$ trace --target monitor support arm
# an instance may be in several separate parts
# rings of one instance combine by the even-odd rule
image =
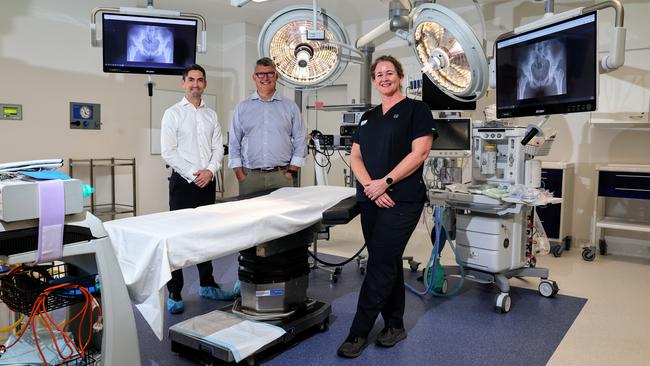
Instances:
[[[518,34],[573,17],[575,16],[609,8],[615,9],[615,18],[614,27],[610,33],[611,37],[610,47],[608,54],[600,60],[599,65],[600,73],[606,73],[617,69],[623,65],[625,60],[625,45],[626,29],[624,26],[624,9],[620,0],[607,0],[588,7],[583,7],[574,9],[561,13],[550,16],[546,13],[545,17],[531,23],[516,28],[512,31],[501,36],[499,38],[507,37],[513,34]]]
[[[624,9],[622,3],[618,0],[609,0],[584,8],[583,12],[588,12],[595,11],[607,8],[613,8],[615,11],[615,22],[614,27],[610,33],[611,41],[608,55],[602,58],[599,63],[599,69],[600,73],[608,73],[621,67],[625,61],[625,49],[626,29],[624,26]]]
[[[607,73],[615,70],[621,67],[625,61],[625,47],[626,29],[624,26],[624,9],[622,3],[618,0],[609,0],[587,7],[576,8],[559,14],[552,14],[547,12],[544,17],[531,23],[520,26],[511,31],[501,35],[494,41],[494,47],[496,47],[496,41],[513,35],[523,33],[535,29],[579,15],[612,7],[615,11],[615,23],[613,28],[610,33],[611,40],[608,54],[598,61],[599,73]],[[490,88],[496,88],[496,67],[495,58],[490,59]]]

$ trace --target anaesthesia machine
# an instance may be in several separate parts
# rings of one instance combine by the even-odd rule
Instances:
[[[472,128],[472,184],[441,192],[432,190],[430,197],[432,205],[449,208],[455,215],[456,256],[461,266],[448,266],[444,268],[445,275],[462,275],[477,282],[494,283],[500,291],[496,300],[496,308],[502,312],[509,312],[511,305],[508,280],[513,277],[536,277],[541,279],[539,293],[549,298],[558,292],[558,285],[553,281],[548,280],[548,269],[535,267],[533,240],[534,226],[534,206],[555,203],[559,200],[539,195],[541,163],[533,158],[537,152],[543,154],[552,140],[541,137],[527,138],[527,129],[522,127],[510,127],[496,122]]]

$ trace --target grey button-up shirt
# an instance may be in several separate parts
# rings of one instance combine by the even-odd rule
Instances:
[[[245,167],[251,169],[268,168],[287,165],[304,166],[306,151],[305,129],[299,108],[293,101],[284,98],[277,91],[270,100],[262,100],[257,92],[241,102],[235,108],[229,136],[229,168]]]

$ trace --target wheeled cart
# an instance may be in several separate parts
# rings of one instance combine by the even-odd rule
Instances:
[[[494,283],[500,291],[496,298],[495,305],[498,311],[505,313],[510,311],[511,305],[509,279],[515,277],[533,277],[541,279],[538,289],[541,295],[547,297],[554,296],[559,290],[557,283],[548,279],[549,271],[545,268],[537,268],[530,241],[534,211],[531,205],[504,202],[481,195],[458,193],[433,193],[432,204],[437,205],[443,204],[452,209],[456,214],[455,234],[457,255],[460,260],[463,270],[458,266],[443,266],[445,276],[457,276],[462,275],[467,279],[481,283]]]

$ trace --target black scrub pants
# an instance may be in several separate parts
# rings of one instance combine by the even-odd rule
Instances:
[[[188,183],[182,176],[175,172],[173,172],[169,179],[169,201],[170,211],[190,208],[194,208],[205,205],[214,204],[216,199],[216,183],[214,179],[206,186],[200,189],[195,183]],[[172,279],[166,284],[171,298],[175,300],[180,300],[181,293],[184,281],[182,269],[172,271]],[[213,269],[211,261],[201,263],[197,264],[200,282],[200,286],[204,287],[208,286],[213,287],[218,287],[213,278]]]
[[[367,244],[368,256],[367,272],[360,291],[355,318],[350,329],[350,336],[367,337],[373,327],[377,317],[381,313],[385,326],[397,328],[404,328],[403,317],[405,306],[405,291],[402,260],[403,253],[408,241],[418,222],[423,208],[423,202],[397,202],[393,208],[379,208],[372,202],[360,202],[361,221],[364,238]]]

